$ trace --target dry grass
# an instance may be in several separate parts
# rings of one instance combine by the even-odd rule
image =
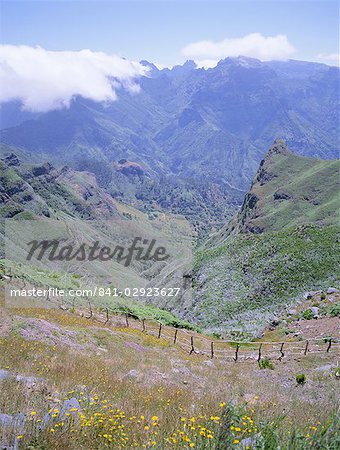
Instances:
[[[334,409],[338,381],[327,372],[314,371],[316,367],[329,363],[334,355],[309,355],[299,360],[274,362],[275,370],[260,370],[254,361],[246,363],[232,363],[221,360],[210,360],[198,355],[189,355],[166,341],[133,329],[105,327],[75,315],[56,310],[24,310],[1,311],[3,321],[7,326],[0,340],[0,367],[16,374],[41,377],[33,386],[11,380],[1,381],[0,411],[9,414],[24,412],[31,420],[21,439],[23,448],[65,449],[138,448],[186,448],[217,449],[224,429],[223,439],[231,448],[245,437],[253,436],[269,424],[288,439],[295,428],[301,431],[306,442],[322,427],[326,428]],[[39,422],[48,410],[60,409],[64,398],[75,397],[80,401],[82,411],[75,411],[68,417],[61,418],[57,411],[52,424],[39,432]],[[46,343],[45,320],[58,327],[54,345]],[[41,327],[40,332],[30,339],[22,336],[33,318]],[[308,378],[305,386],[296,386],[295,373],[304,372]],[[234,407],[226,410],[224,405],[232,400],[245,406],[240,412]],[[69,338],[64,341],[60,340],[65,334]]]

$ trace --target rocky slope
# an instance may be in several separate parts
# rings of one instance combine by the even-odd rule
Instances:
[[[0,218],[19,218],[30,219],[40,215],[47,217],[58,217],[60,211],[72,217],[89,219],[118,217],[115,201],[107,192],[99,187],[94,174],[86,172],[77,172],[67,167],[58,170],[50,163],[35,165],[23,164],[16,154],[10,153],[0,161]]]

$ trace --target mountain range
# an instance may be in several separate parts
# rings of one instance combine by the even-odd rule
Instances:
[[[296,153],[326,159],[337,158],[339,149],[338,129],[339,109],[338,95],[339,81],[339,69],[321,64],[297,61],[275,62],[261,62],[253,58],[240,57],[223,59],[214,69],[198,69],[193,61],[172,68],[160,70],[154,65],[146,61],[141,62],[149,68],[149,75],[140,79],[140,93],[132,95],[122,90],[118,94],[118,100],[109,104],[96,103],[79,97],[74,99],[70,108],[41,113],[22,111],[18,102],[5,103],[1,107],[1,142],[24,151],[29,159],[36,157],[60,165],[68,164],[75,170],[95,172],[100,185],[113,195],[125,201],[144,206],[149,202],[172,208],[173,212],[183,213],[194,223],[205,231],[220,227],[232,214],[235,205],[240,205],[265,151],[277,137],[283,138]],[[208,209],[213,210],[213,204],[217,203],[220,220],[205,211],[200,205],[207,203]],[[196,204],[198,214],[187,211],[187,202]],[[185,188],[186,194],[177,205],[175,199]],[[130,165],[123,170],[119,164],[123,159]]]

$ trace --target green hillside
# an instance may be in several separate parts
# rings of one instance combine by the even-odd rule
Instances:
[[[196,321],[205,328],[221,331],[239,330],[258,334],[277,313],[305,291],[327,288],[338,284],[340,272],[337,268],[340,257],[338,242],[340,236],[338,227],[303,226],[284,231],[263,233],[258,235],[249,233],[233,236],[225,243],[209,250],[203,250],[197,253],[194,269],[195,297],[195,305],[186,317]]]
[[[290,152],[281,140],[277,140],[262,161],[249,191],[239,212],[225,228],[218,233],[196,254],[194,268],[195,299],[193,308],[185,317],[195,320],[203,327],[221,331],[235,329],[256,333],[262,329],[281,307],[285,307],[306,290],[323,289],[337,284],[340,276],[337,269],[340,256],[338,243],[339,237],[338,215],[339,199],[338,193],[339,161],[325,161],[297,156]]]
[[[261,162],[250,189],[246,195],[242,206],[238,214],[217,235],[213,237],[212,242],[223,242],[231,232],[246,232],[259,233],[267,231],[277,231],[286,230],[295,226],[307,224],[330,225],[338,223],[340,198],[339,192],[340,160],[323,160],[298,156],[290,151],[282,140],[277,139]]]

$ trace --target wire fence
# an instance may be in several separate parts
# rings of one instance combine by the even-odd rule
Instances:
[[[132,328],[160,339],[164,339],[177,346],[190,355],[201,355],[212,359],[217,358],[236,362],[253,360],[260,362],[262,358],[276,359],[280,361],[284,358],[304,356],[314,354],[327,354],[332,353],[332,356],[340,355],[340,336],[315,337],[315,338],[297,341],[283,341],[273,342],[261,341],[257,342],[251,341],[245,341],[225,340],[221,339],[215,340],[199,333],[181,328],[176,328],[164,325],[161,321],[151,318],[136,319],[128,314],[119,314],[106,308],[104,312],[96,313],[89,307],[88,314],[83,316],[89,319],[95,320],[107,325],[111,325],[117,327]]]
[[[340,335],[334,336],[321,336],[303,340],[295,340],[277,342],[255,341],[245,341],[214,339],[195,331],[168,326],[153,317],[137,318],[129,313],[124,313],[108,308],[94,309],[89,299],[83,299],[87,304],[78,309],[74,299],[54,299],[48,296],[44,300],[56,304],[59,308],[77,313],[89,320],[99,322],[107,326],[118,328],[132,328],[159,339],[164,339],[176,346],[189,355],[194,355],[220,359],[237,362],[254,360],[259,363],[264,358],[281,360],[296,357],[311,355],[331,354],[336,357],[340,357]],[[21,279],[22,287],[27,287],[26,281]],[[7,279],[11,281],[12,276]]]

